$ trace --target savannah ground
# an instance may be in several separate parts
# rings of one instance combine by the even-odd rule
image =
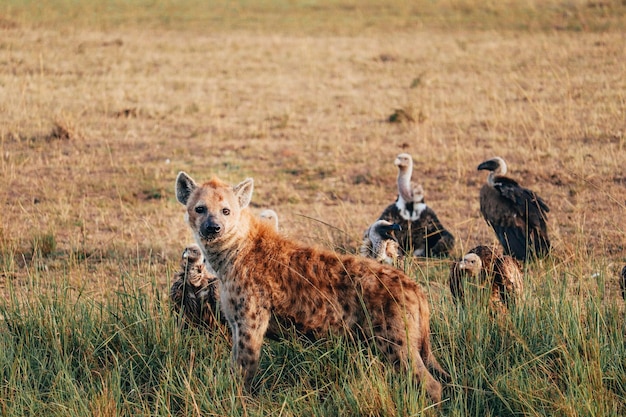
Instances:
[[[450,259],[408,263],[404,269],[426,288],[431,304],[435,355],[453,377],[440,413],[453,416],[554,415],[626,415],[626,323],[615,276],[626,262],[626,5],[620,1],[396,2],[216,2],[208,8],[203,1],[25,2],[3,0],[0,7],[0,193],[5,208],[0,212],[0,281],[2,296],[0,405],[3,415],[387,415],[434,414],[426,398],[363,346],[341,340],[269,342],[264,346],[256,396],[248,396],[230,374],[228,332],[180,331],[165,298],[182,249],[192,239],[173,191],[176,174],[182,169],[200,181],[215,175],[232,183],[254,177],[253,210],[275,209],[283,232],[300,240],[355,253],[363,231],[396,196],[394,155],[408,151],[415,160],[414,180],[423,183],[427,201],[457,239],[454,258],[476,245],[496,240],[478,213],[478,191],[487,176],[475,166],[496,154],[507,159],[511,175],[549,202],[553,257],[527,267],[525,301],[504,320],[493,320],[478,306],[457,310],[446,287]],[[399,109],[411,117],[390,122]]]

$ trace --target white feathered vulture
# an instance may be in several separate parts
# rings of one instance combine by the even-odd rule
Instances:
[[[400,231],[401,227],[397,224],[389,222],[385,220],[377,220],[364,232],[363,241],[360,250],[360,255],[377,260],[379,262],[394,265],[398,259],[399,251],[398,243],[393,233]]]
[[[404,153],[397,156],[394,163],[398,168],[397,184],[398,188],[398,196],[395,202],[386,207],[378,219],[383,220],[400,225],[401,230],[396,232],[396,237],[403,253],[422,257],[447,256],[454,245],[454,237],[443,225],[432,208],[424,203],[424,192],[421,185],[412,183],[411,179],[413,168],[412,157],[408,154]]]

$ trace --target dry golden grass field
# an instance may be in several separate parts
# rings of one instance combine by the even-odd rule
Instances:
[[[222,9],[224,20],[159,25],[168,9],[152,11],[158,15],[143,25],[141,15],[116,25],[115,15],[100,17],[80,10],[70,17],[14,6],[0,9],[0,174],[2,203],[0,236],[5,254],[0,285],[23,284],[30,268],[43,268],[50,276],[70,274],[72,284],[99,295],[115,287],[129,268],[159,272],[164,288],[170,272],[190,235],[173,192],[175,175],[182,169],[201,181],[215,175],[235,183],[249,176],[255,179],[254,209],[273,208],[279,213],[282,230],[298,239],[355,251],[363,231],[396,196],[394,156],[402,151],[412,154],[415,162],[414,178],[424,185],[427,201],[458,240],[455,256],[477,244],[495,241],[478,211],[478,192],[486,176],[475,168],[482,160],[499,154],[508,161],[511,175],[543,196],[551,208],[549,224],[560,274],[582,281],[601,271],[612,277],[626,259],[626,36],[623,30],[561,30],[558,12],[549,27],[536,30],[509,28],[473,29],[475,15],[455,27],[454,20],[396,23],[400,16],[383,9],[335,5],[309,25],[298,7],[288,8],[282,21],[281,10],[241,9],[242,22],[259,22],[236,26],[236,11]],[[388,122],[397,108],[408,112],[414,121]],[[31,263],[35,251],[45,254],[37,264]],[[579,8],[584,14],[596,6],[583,4]],[[613,296],[617,295],[615,283],[608,282]]]

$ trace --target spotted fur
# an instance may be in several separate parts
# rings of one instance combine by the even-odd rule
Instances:
[[[248,209],[253,189],[253,179],[248,179],[233,187],[215,178],[201,185],[196,184],[192,178],[181,171],[176,182],[177,200],[185,205],[187,221],[207,260],[217,272],[222,310],[231,328],[233,346],[232,359],[235,367],[241,371],[248,387],[258,367],[262,344],[272,312],[284,322],[291,322],[301,330],[322,336],[329,332],[354,334],[372,340],[389,361],[403,369],[410,370],[422,382],[433,401],[441,401],[442,386],[430,373],[428,367],[443,376],[448,376],[436,360],[431,349],[429,324],[430,312],[426,297],[419,285],[398,269],[361,257],[346,255],[304,245],[282,236],[269,224],[252,215]]]

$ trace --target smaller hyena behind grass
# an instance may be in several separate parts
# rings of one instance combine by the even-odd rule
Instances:
[[[443,376],[447,376],[432,353],[430,341],[429,309],[426,297],[419,285],[399,270],[362,257],[340,254],[303,245],[283,237],[269,223],[258,219],[248,209],[253,189],[252,178],[232,187],[216,178],[199,186],[186,173],[180,172],[176,182],[177,200],[186,206],[187,221],[208,262],[217,273],[222,311],[230,326],[232,335],[232,357],[235,367],[241,371],[248,385],[258,366],[262,344],[272,313],[281,321],[293,323],[301,332],[322,335],[328,332],[351,333],[374,340],[379,350],[393,363],[412,372],[423,383],[431,399],[436,402],[441,401],[442,387],[429,371],[427,366]]]

